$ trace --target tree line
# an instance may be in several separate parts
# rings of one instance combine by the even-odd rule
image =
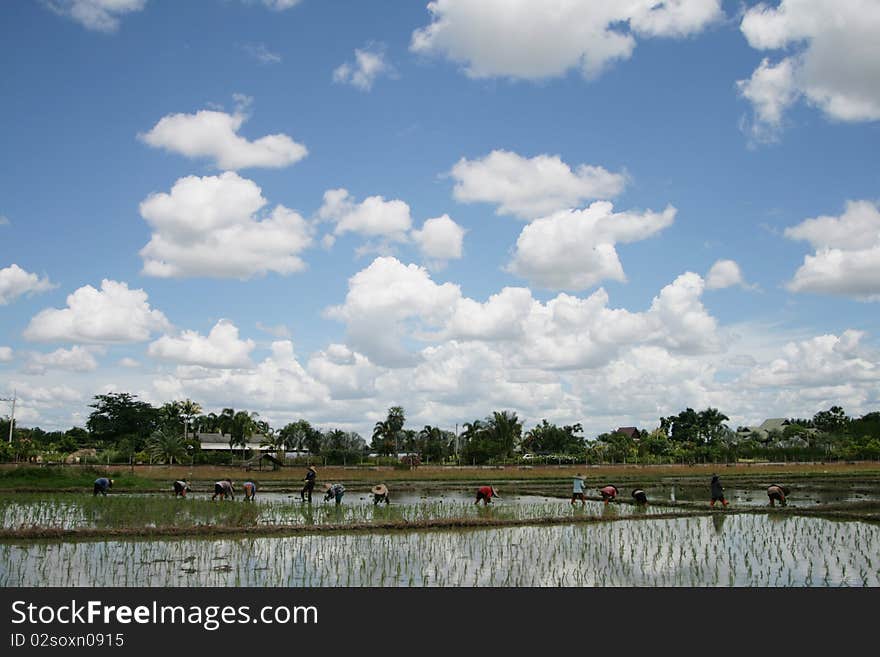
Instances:
[[[129,393],[109,393],[95,396],[85,428],[48,432],[35,428],[14,427],[12,442],[0,441],[0,461],[57,460],[80,450],[94,450],[105,462],[200,463],[228,463],[247,456],[248,444],[255,442],[276,453],[294,453],[329,464],[357,463],[369,458],[398,463],[402,457],[410,464],[451,462],[465,464],[510,463],[528,457],[532,462],[633,463],[671,463],[730,462],[745,459],[789,460],[880,459],[880,413],[874,412],[851,419],[839,405],[817,413],[811,418],[789,418],[784,425],[764,433],[750,431],[747,427],[729,428],[727,415],[712,407],[699,411],[688,408],[675,415],[659,418],[658,426],[650,431],[631,428],[603,433],[591,439],[584,436],[581,423],[559,426],[544,419],[527,431],[516,412],[505,410],[458,425],[454,431],[429,424],[419,429],[406,427],[405,410],[400,406],[389,407],[385,419],[375,423],[369,442],[356,433],[337,428],[321,429],[302,418],[275,429],[255,412],[225,408],[218,413],[204,413],[199,403],[186,399],[154,406]],[[201,450],[200,434],[219,433],[228,441],[229,451]],[[9,417],[0,420],[0,436],[9,435]]]

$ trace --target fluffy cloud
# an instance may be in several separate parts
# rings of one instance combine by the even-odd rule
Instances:
[[[13,358],[13,351],[11,347],[5,346],[0,346],[0,362],[10,362]]]
[[[779,127],[784,110],[801,96],[832,119],[842,121],[872,121],[880,118],[880,4],[864,0],[841,2],[834,0],[783,0],[775,7],[759,4],[749,9],[743,16],[740,29],[752,47],[761,51],[784,50],[791,54],[773,65],[765,58],[750,80],[739,82],[742,94],[753,103],[755,111],[754,134],[772,134]]]
[[[411,50],[418,53],[443,55],[463,65],[468,76],[478,78],[501,76],[534,80],[562,75],[576,67],[587,78],[595,77],[614,61],[630,59],[638,37],[667,37],[680,38],[698,33],[723,16],[719,0],[630,0],[626,2],[572,2],[565,0],[552,0],[536,3],[525,0],[435,0],[427,5],[433,19],[430,25],[413,32]]]
[[[43,374],[49,369],[58,369],[76,372],[88,372],[97,369],[98,363],[94,356],[94,349],[88,349],[78,345],[68,349],[60,348],[50,353],[35,353],[31,354],[24,370],[30,374]]]
[[[536,300],[527,288],[506,288],[483,303],[463,296],[458,285],[435,283],[424,269],[386,257],[378,259],[349,280],[349,291],[344,304],[328,309],[327,315],[346,323],[349,343],[377,365],[388,367],[411,367],[417,365],[423,355],[411,346],[420,342],[475,341],[498,344],[506,363],[521,369],[544,370],[590,368],[610,362],[620,350],[642,344],[659,346],[672,352],[690,354],[711,353],[722,348],[717,323],[701,304],[704,282],[697,274],[686,272],[661,290],[648,310],[638,313],[608,307],[608,294],[601,289],[584,299],[562,294],[544,304]]]
[[[89,285],[81,287],[67,297],[67,307],[62,309],[49,308],[42,311],[32,318],[23,335],[28,340],[49,342],[112,343],[143,342],[150,338],[151,333],[169,328],[169,323],[163,313],[150,307],[147,293],[140,289],[130,290],[126,283],[104,279],[100,291]]]
[[[205,407],[245,406],[311,416],[314,409],[323,407],[330,402],[329,388],[308,374],[298,361],[291,341],[272,342],[271,354],[255,366],[247,369],[222,369],[198,367],[180,367],[175,376],[167,376],[153,382],[159,396],[165,399],[179,398],[183,396],[200,400]]]
[[[508,266],[508,270],[544,288],[580,290],[590,287],[605,279],[622,281],[626,280],[615,246],[616,243],[628,243],[648,238],[672,224],[676,213],[675,207],[669,206],[661,213],[647,211],[643,213],[630,212],[614,213],[612,203],[602,201],[594,203],[584,210],[565,210],[535,221],[524,227],[518,238],[512,260]]]
[[[847,296],[866,301],[880,300],[880,211],[876,205],[868,201],[847,202],[845,213],[838,217],[822,216],[806,220],[800,224],[786,229],[784,234],[788,239],[808,241],[816,250],[814,255],[806,255],[803,263],[787,286],[794,292],[809,292]]]
[[[305,269],[305,264],[297,255],[312,244],[311,227],[299,214],[281,205],[262,218],[256,213],[267,204],[257,184],[230,171],[217,176],[198,177],[190,176],[177,181],[169,193],[152,194],[140,204],[140,212],[153,231],[150,241],[140,252],[144,260],[144,274],[161,277],[190,277],[195,276],[248,278],[270,272],[288,274]]]
[[[45,0],[45,4],[56,13],[66,16],[79,23],[88,29],[105,32],[113,32],[118,29],[121,17],[129,13],[141,11],[146,4],[147,0]]]
[[[625,182],[625,175],[612,173],[601,167],[581,164],[574,171],[557,156],[541,155],[528,159],[509,151],[495,150],[482,159],[470,160],[463,158],[452,168],[450,174],[456,181],[453,193],[455,199],[462,202],[485,202],[498,204],[497,214],[511,214],[527,219],[579,205],[585,199],[608,199],[622,192]]]
[[[865,334],[861,331],[846,330],[840,336],[824,335],[801,341],[786,344],[780,357],[768,363],[758,365],[745,375],[744,380],[751,385],[779,387],[825,387],[845,384],[875,383],[880,380],[880,366],[867,352],[861,342]]]
[[[421,230],[411,230],[411,239],[417,244],[424,257],[430,262],[438,266],[448,260],[462,258],[462,251],[463,239],[466,231],[448,216],[444,214],[440,217],[429,219],[424,222]]]
[[[772,142],[777,140],[781,129],[785,111],[797,101],[798,93],[794,79],[794,67],[791,60],[785,60],[773,66],[766,57],[749,79],[738,81],[737,85],[742,96],[752,103],[754,114],[753,121],[743,120],[742,127],[755,142]]]
[[[375,382],[380,370],[365,357],[342,344],[331,344],[325,349],[313,355],[309,360],[307,369],[312,376],[326,386],[334,399],[350,399],[370,397],[376,393]]]
[[[358,351],[366,355],[375,363],[387,366],[402,366],[412,364],[415,357],[402,340],[413,326],[436,325],[451,313],[461,295],[459,287],[450,283],[439,285],[432,281],[427,271],[415,265],[404,265],[394,257],[378,257],[367,267],[349,279],[349,288],[344,304],[329,308],[326,313],[328,317],[346,322],[349,342]]]
[[[355,49],[355,59],[353,63],[345,62],[333,71],[333,81],[340,83],[349,84],[363,91],[370,91],[376,78],[382,75],[388,75],[392,70],[391,66],[386,60],[383,46],[372,45],[362,49]]]
[[[351,232],[370,237],[379,237],[398,242],[405,242],[412,223],[409,205],[400,200],[385,201],[382,196],[372,196],[357,204],[347,190],[342,188],[325,191],[323,199],[323,204],[318,213],[321,219],[335,222],[334,235],[341,235]]]
[[[16,264],[0,269],[0,306],[8,304],[23,295],[31,295],[52,289],[56,286],[51,283],[47,277],[40,278],[37,274],[27,272]]]
[[[128,368],[137,368],[142,364],[138,361],[130,357],[123,357],[117,362],[120,366]]]
[[[741,269],[735,261],[727,259],[723,259],[715,262],[710,269],[706,277],[706,289],[721,289],[734,286],[748,287],[742,275]]]
[[[237,134],[247,117],[244,109],[251,99],[236,96],[242,105],[232,114],[214,110],[202,110],[192,114],[177,113],[165,116],[148,132],[138,135],[140,139],[152,147],[161,148],[192,158],[212,158],[217,168],[231,170],[255,167],[281,168],[290,165],[304,158],[308,152],[305,146],[296,142],[285,134],[273,134],[251,141]]]
[[[206,337],[195,331],[183,330],[179,336],[174,337],[166,335],[149,344],[148,353],[151,357],[183,364],[214,368],[245,368],[251,366],[250,353],[256,346],[253,340],[240,340],[238,328],[229,320],[219,320]]]

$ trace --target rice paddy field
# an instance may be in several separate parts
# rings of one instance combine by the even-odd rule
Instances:
[[[607,523],[438,531],[380,532],[280,537],[249,537],[230,540],[177,540],[41,542],[0,545],[0,585],[5,586],[375,586],[548,586],[787,587],[880,585],[880,525],[860,522],[836,522],[818,518],[718,514],[707,517],[623,521]]]
[[[273,481],[259,482],[256,502],[211,500],[211,481],[202,482],[185,499],[155,490],[144,480],[126,490],[96,497],[83,490],[0,492],[0,587],[15,586],[218,586],[543,587],[620,586],[707,587],[880,587],[880,473],[837,474],[785,478],[793,483],[788,507],[769,509],[764,479],[773,482],[779,475],[731,477],[727,484],[728,509],[709,509],[704,478],[662,477],[643,485],[652,503],[642,508],[629,503],[629,491],[639,480],[620,477],[621,500],[607,505],[590,493],[608,477],[590,483],[587,506],[570,506],[568,476],[503,480],[502,498],[488,507],[474,505],[473,485],[460,479],[398,482],[391,486],[392,505],[373,505],[367,484],[352,480],[340,506],[324,501],[318,489],[311,504],[301,502],[297,491]]]

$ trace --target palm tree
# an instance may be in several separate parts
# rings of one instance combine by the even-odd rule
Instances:
[[[522,434],[522,423],[517,416],[515,412],[507,411],[498,412],[496,410],[488,420],[489,428],[500,451],[500,455],[504,458],[512,456],[514,447],[518,444]]]
[[[244,457],[244,450],[251,435],[256,432],[258,426],[257,423],[258,414],[245,411],[239,411],[233,415],[230,433],[230,448],[233,449],[236,445],[242,447],[242,457]]]
[[[184,442],[188,438],[187,431],[189,425],[195,417],[199,415],[202,411],[201,405],[187,398],[187,399],[181,402],[178,402],[179,414],[184,422]]]
[[[179,463],[186,454],[186,450],[184,442],[179,436],[172,433],[160,430],[156,430],[151,435],[148,440],[147,446],[151,457],[157,461],[173,464],[176,459]]]

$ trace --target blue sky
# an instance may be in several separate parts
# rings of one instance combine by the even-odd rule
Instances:
[[[880,7],[876,3],[788,0],[761,5],[706,0],[558,3],[446,0],[431,3],[256,0],[45,0],[0,6],[0,143],[0,397],[17,392],[19,422],[55,429],[83,424],[95,393],[129,391],[156,403],[189,396],[209,411],[231,406],[257,411],[276,426],[300,417],[367,433],[390,405],[404,405],[410,424],[452,426],[507,408],[527,421],[580,422],[593,433],[623,425],[656,426],[658,417],[687,407],[717,406],[737,425],[775,416],[808,416],[837,402],[854,415],[877,409],[880,368],[876,301],[880,298]]]

